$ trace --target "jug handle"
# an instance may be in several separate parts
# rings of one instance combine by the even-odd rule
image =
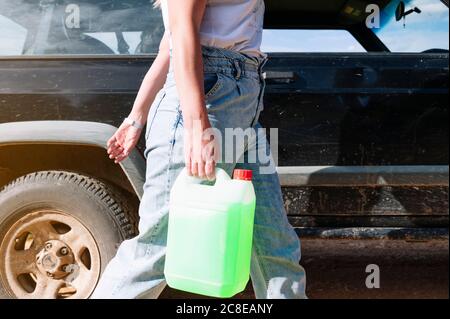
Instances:
[[[185,167],[181,172],[176,180],[175,184],[182,182],[186,184],[200,184],[206,180],[195,177],[190,176],[187,174],[187,170]],[[216,178],[215,180],[215,184],[230,180],[231,180],[231,178],[227,173],[226,171],[218,167],[216,167],[215,174]]]

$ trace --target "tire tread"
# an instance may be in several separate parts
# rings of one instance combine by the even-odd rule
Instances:
[[[124,192],[116,187],[90,177],[72,172],[60,171],[39,171],[22,176],[6,185],[1,189],[0,194],[8,191],[23,184],[27,184],[31,182],[44,181],[54,181],[58,183],[62,182],[76,185],[92,196],[98,199],[106,206],[111,213],[112,218],[116,221],[121,234],[124,239],[128,239],[137,235],[138,223],[138,216],[136,212],[136,208],[137,204],[130,200],[126,200]]]

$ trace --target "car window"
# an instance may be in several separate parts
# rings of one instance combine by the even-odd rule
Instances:
[[[2,30],[0,37],[0,51],[2,55],[21,55],[24,47],[27,34],[27,29],[23,27],[19,24],[8,18],[0,15],[0,30]]]
[[[405,12],[417,8],[418,10],[412,12],[398,21],[394,15],[400,1],[394,1],[388,5],[382,14],[382,24],[380,28],[375,30],[377,35],[392,52],[435,52],[444,51],[449,49],[449,11],[448,7],[438,0],[412,0],[410,1],[403,1],[405,4]]]
[[[48,0],[44,1],[26,0],[0,0],[0,55],[58,55],[89,54],[128,55],[150,54],[157,53],[160,41],[164,32],[161,13],[158,9],[154,9],[150,0],[85,0],[81,1],[73,0]]]
[[[263,31],[262,51],[267,52],[348,52],[367,52],[352,35],[348,31],[344,30],[284,30],[267,29]]]

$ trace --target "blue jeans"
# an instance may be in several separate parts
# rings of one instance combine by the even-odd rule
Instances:
[[[202,46],[205,76],[205,98],[210,122],[213,127],[222,133],[228,128],[255,129],[259,138],[247,139],[245,150],[232,162],[223,161],[217,165],[224,169],[231,175],[234,168],[244,168],[253,170],[253,182],[257,199],[256,204],[251,274],[253,287],[257,298],[305,298],[305,271],[299,264],[300,256],[300,242],[294,230],[288,221],[284,207],[278,176],[273,170],[264,173],[260,171],[261,166],[273,165],[273,161],[264,164],[259,159],[248,161],[248,155],[250,150],[263,148],[264,153],[271,155],[264,130],[259,130],[258,118],[263,104],[262,100],[265,84],[262,74],[262,68],[266,61],[244,55],[234,51]],[[184,166],[183,139],[183,119],[174,78],[172,62],[164,87],[158,94],[151,108],[147,122],[145,155],[147,162],[146,179],[143,196],[139,210],[140,219],[138,236],[121,244],[116,255],[106,267],[92,298],[157,298],[166,285],[163,274],[166,246],[169,192],[176,178]]]

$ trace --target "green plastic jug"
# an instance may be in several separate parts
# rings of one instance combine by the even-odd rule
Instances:
[[[228,298],[244,290],[249,280],[255,205],[255,194],[251,179],[252,171],[244,170],[235,170],[233,180],[224,170],[217,168],[215,185],[206,185],[199,179],[188,176],[185,168],[180,174],[175,182],[170,194],[169,219],[166,257],[164,273],[167,283],[171,288],[212,297]]]

